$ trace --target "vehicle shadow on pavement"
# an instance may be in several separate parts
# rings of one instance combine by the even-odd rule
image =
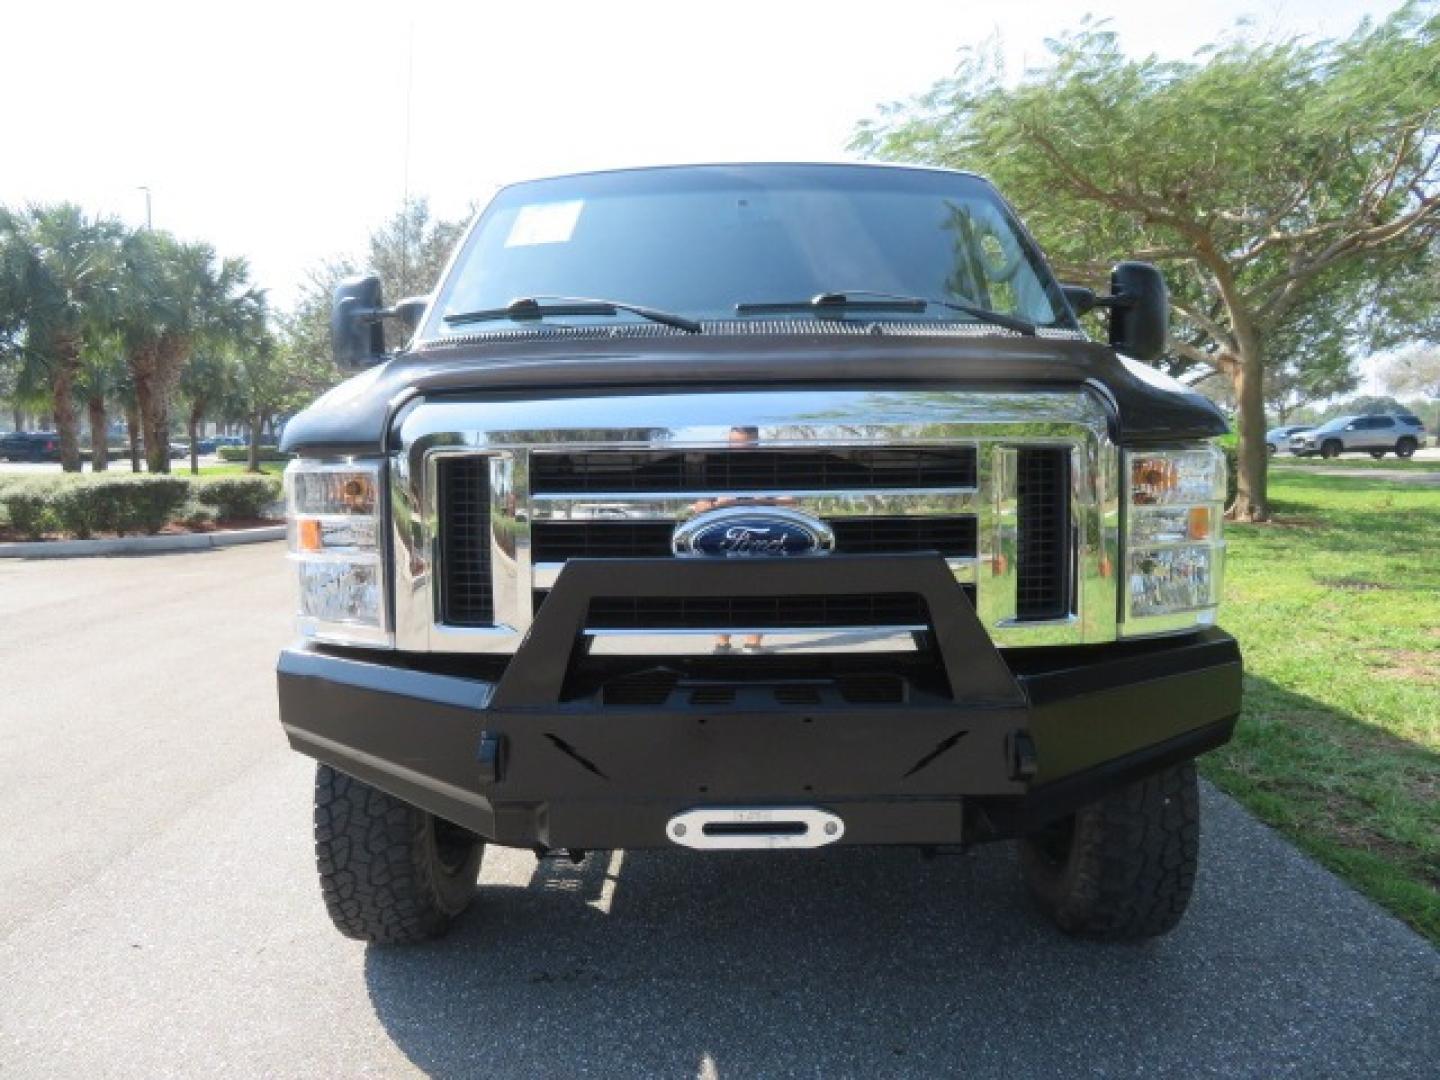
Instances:
[[[1131,946],[1097,945],[1063,938],[1029,906],[1009,844],[926,861],[905,849],[842,849],[810,853],[595,852],[583,866],[538,862],[527,885],[487,884],[477,905],[445,940],[415,949],[368,948],[364,970],[375,1011],[395,1043],[425,1072],[444,1076],[653,1075],[1069,1075],[1100,1072],[1255,1072],[1416,1065],[1439,1048],[1427,1018],[1440,997],[1413,988],[1434,985],[1440,966],[1429,947],[1207,788],[1207,863],[1187,922],[1165,940]],[[518,869],[529,856],[494,851],[486,856]]]

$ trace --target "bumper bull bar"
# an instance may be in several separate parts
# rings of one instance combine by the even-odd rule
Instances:
[[[949,844],[1017,835],[1064,814],[1119,785],[1224,743],[1240,708],[1241,659],[1234,639],[1215,628],[1173,638],[1108,645],[997,651],[941,556],[919,554],[747,560],[584,559],[568,562],[519,649],[498,678],[482,678],[424,655],[364,652],[302,644],[283,651],[278,667],[281,720],[292,747],[503,845],[579,848],[668,846],[667,821],[710,806],[812,807],[843,819],[843,844]],[[605,704],[601,693],[575,693],[570,676],[585,656],[584,622],[593,599],[728,596],[917,593],[929,611],[928,648],[946,691],[913,695],[902,703],[782,705],[762,695],[740,695],[728,706]],[[747,680],[745,657],[733,663],[737,681]]]

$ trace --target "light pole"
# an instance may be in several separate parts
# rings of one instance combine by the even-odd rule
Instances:
[[[147,231],[153,231],[152,210],[152,200],[151,191],[148,186],[141,185],[137,188],[145,193],[146,218],[146,227]]]

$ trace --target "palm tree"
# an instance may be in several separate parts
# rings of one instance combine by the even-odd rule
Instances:
[[[114,333],[91,332],[82,348],[80,369],[77,375],[76,388],[87,409],[91,441],[91,467],[94,472],[106,471],[108,467],[109,405],[117,398],[126,374],[122,343]]]
[[[77,205],[64,203],[47,206],[33,205],[20,212],[0,208],[0,320],[18,346],[31,377],[44,377],[59,437],[62,465],[66,471],[80,471],[79,426],[73,392],[82,362],[82,350],[88,330],[105,320],[112,301],[122,227],[111,218],[89,219]]]
[[[189,438],[192,474],[198,474],[198,427],[209,409],[223,401],[231,394],[235,379],[233,361],[224,349],[210,345],[194,353],[180,375],[179,391],[187,406],[187,429]]]
[[[144,440],[147,468],[152,472],[169,472],[169,406],[183,370],[197,348],[220,344],[263,321],[264,295],[249,286],[248,265],[241,259],[219,259],[210,244],[181,242],[165,233],[147,231],[131,235],[124,248],[125,269],[120,322]]]

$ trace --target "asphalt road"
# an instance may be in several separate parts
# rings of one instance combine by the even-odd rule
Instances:
[[[309,766],[286,749],[275,720],[271,664],[288,631],[289,585],[278,544],[145,558],[0,564],[0,995],[0,1076],[352,1076],[413,1074],[511,1076],[1052,1076],[1097,1075],[1432,1076],[1440,1056],[1440,954],[1208,789],[1204,866],[1190,916],[1171,938],[1141,947],[1094,946],[1063,939],[1028,908],[1006,847],[925,862],[905,850],[713,855],[648,852],[598,854],[578,868],[495,849],[485,858],[483,902],[447,941],[413,950],[368,949],[333,933],[316,894],[309,842]]]

